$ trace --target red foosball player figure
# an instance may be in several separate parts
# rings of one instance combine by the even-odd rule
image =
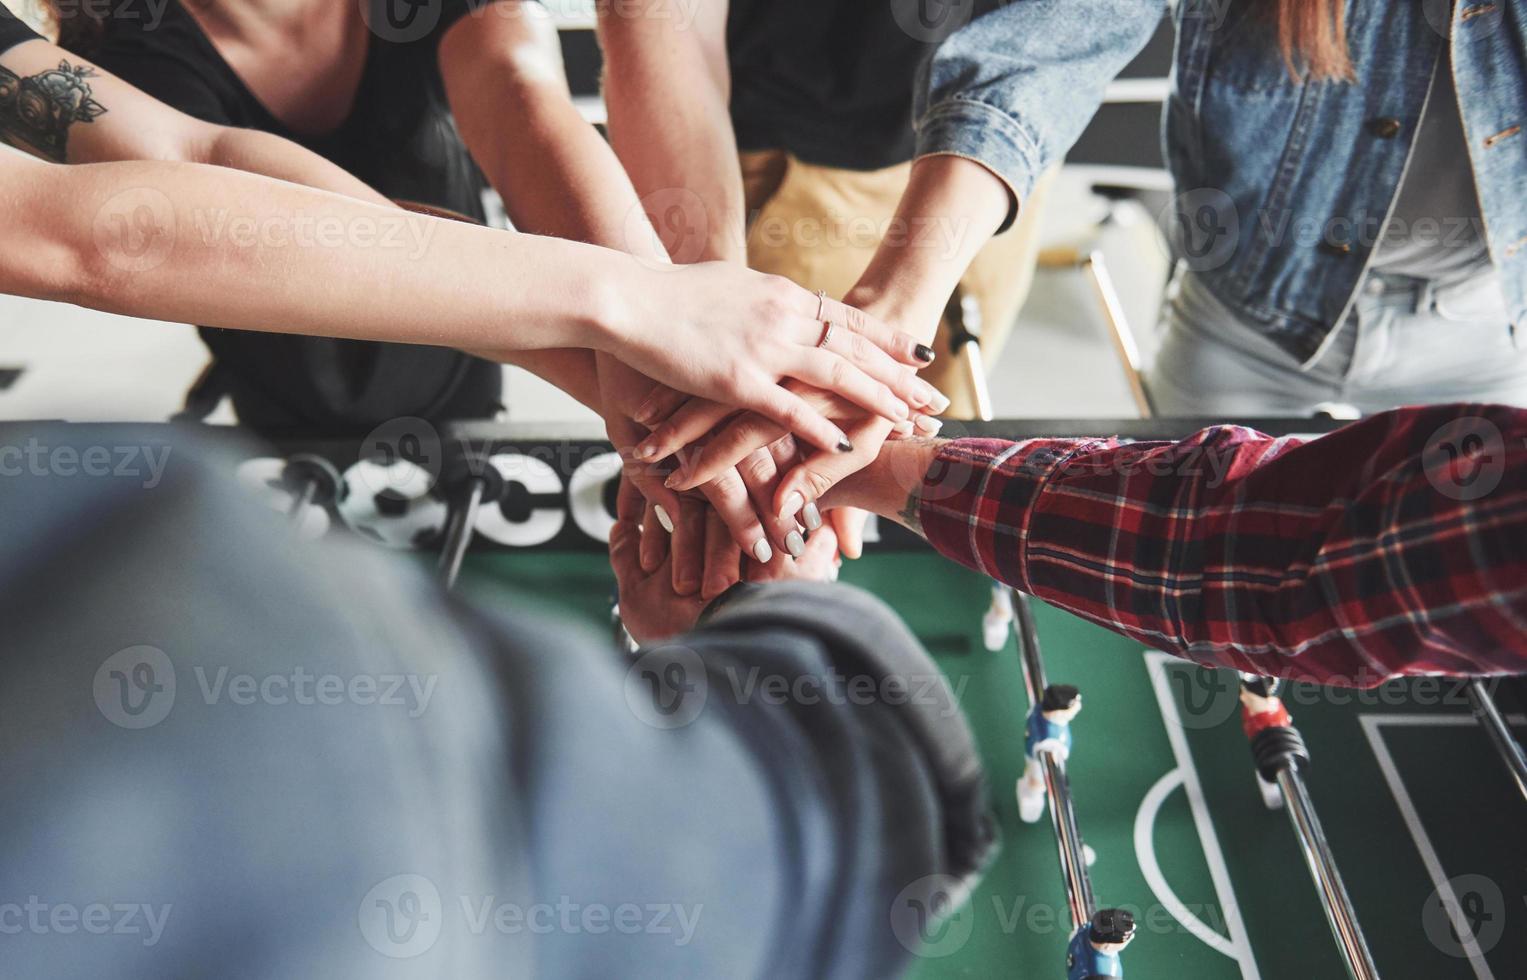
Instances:
[[[1244,675],[1240,695],[1243,729],[1249,741],[1255,742],[1257,734],[1267,729],[1277,727],[1292,727],[1292,718],[1276,692],[1277,688],[1276,681],[1268,678]]]
[[[1278,680],[1249,674],[1242,674],[1241,699],[1243,728],[1251,746],[1258,773],[1258,788],[1268,809],[1282,808],[1284,801],[1277,780],[1279,771],[1285,768],[1302,768],[1310,764],[1308,751],[1288,711],[1277,694]]]

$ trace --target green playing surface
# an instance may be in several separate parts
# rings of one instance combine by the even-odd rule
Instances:
[[[1079,686],[1084,699],[1069,767],[1082,833],[1098,857],[1090,872],[1099,903],[1134,910],[1140,932],[1123,959],[1130,978],[1332,980],[1345,975],[1285,812],[1266,809],[1257,789],[1229,678],[1147,652],[1136,644],[1042,604],[1036,609],[1049,680]],[[1527,812],[1452,684],[1420,681],[1375,692],[1328,692],[1296,687],[1285,698],[1314,755],[1309,783],[1383,978],[1527,979]],[[1025,826],[1017,817],[1013,786],[1023,767],[1023,720],[1028,707],[1015,645],[993,654],[982,647],[980,621],[990,596],[985,580],[930,553],[877,553],[845,567],[844,579],[874,591],[902,613],[948,673],[980,743],[1001,825],[1003,848],[966,907],[930,930],[913,974],[918,977],[1062,978],[1069,923],[1050,821]],[[463,577],[463,590],[488,601],[514,601],[569,614],[606,628],[612,580],[603,555],[535,551],[470,555]]]

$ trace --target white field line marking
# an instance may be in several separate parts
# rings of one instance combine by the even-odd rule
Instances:
[[[1402,816],[1404,822],[1438,894],[1453,921],[1453,926],[1478,980],[1495,980],[1469,924],[1464,918],[1460,906],[1434,847],[1421,821],[1380,730],[1384,724],[1419,727],[1466,727],[1478,725],[1472,715],[1414,716],[1399,714],[1367,714],[1358,719]]]
[[[1134,846],[1143,875],[1158,901],[1192,934],[1206,945],[1234,960],[1240,960],[1239,951],[1231,941],[1200,920],[1176,895],[1161,870],[1154,848],[1153,831],[1157,816],[1163,803],[1183,782],[1182,770],[1174,769],[1165,775],[1149,790],[1141,804],[1134,826]]]
[[[1157,651],[1147,650],[1143,654],[1165,727],[1182,780],[1218,900],[1222,908],[1229,937],[1238,953],[1235,958],[1240,965],[1243,980],[1260,980],[1260,974],[1249,941],[1224,857],[1209,812],[1199,776],[1186,740],[1185,730],[1166,675],[1168,663],[1187,663]]]

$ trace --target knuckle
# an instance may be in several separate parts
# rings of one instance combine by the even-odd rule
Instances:
[[[815,469],[806,469],[803,474],[803,479],[810,492],[807,496],[811,499],[817,499],[826,494],[833,486],[835,482],[832,477]]]
[[[745,495],[745,491],[740,474],[735,468],[723,473],[716,477],[710,485],[713,498],[719,502],[734,503]]]
[[[796,295],[800,288],[785,277],[770,275],[766,279],[761,308],[766,317],[772,320],[782,320],[794,315]]]
[[[739,467],[745,479],[750,479],[756,483],[764,482],[772,478],[777,471],[772,455],[766,450],[758,450],[749,454]]]

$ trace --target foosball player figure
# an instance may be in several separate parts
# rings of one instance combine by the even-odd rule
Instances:
[[[1110,980],[1124,977],[1120,954],[1135,936],[1134,916],[1128,911],[1117,909],[1104,909],[1095,913],[1090,924],[1084,925],[1076,932],[1069,946],[1067,960],[1068,980]]]
[[[1284,803],[1276,780],[1278,772],[1285,768],[1303,768],[1309,765],[1308,751],[1278,693],[1278,680],[1249,674],[1242,674],[1241,699],[1243,729],[1250,743],[1259,778],[1259,787],[1265,804],[1272,810]]]
[[[1043,765],[1039,758],[1040,752],[1049,752],[1061,763],[1068,758],[1072,743],[1070,724],[1082,708],[1081,697],[1076,687],[1065,685],[1051,685],[1044,690],[1040,703],[1031,710],[1026,727],[1025,750],[1026,762],[1024,772],[1017,785],[1017,796],[1020,818],[1027,823],[1037,822],[1044,811],[1046,788]]]
[[[1277,695],[1277,683],[1274,679],[1243,674],[1240,695],[1243,729],[1249,741],[1255,742],[1257,735],[1264,730],[1277,727],[1288,728],[1293,724],[1290,714]]]
[[[992,588],[990,605],[982,620],[983,639],[986,649],[995,652],[1004,649],[1015,615],[1011,594],[1006,586],[996,583]]]

